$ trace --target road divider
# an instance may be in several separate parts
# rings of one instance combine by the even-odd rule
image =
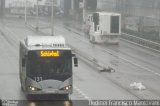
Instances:
[[[115,72],[115,69],[108,65],[105,65],[99,62],[97,59],[90,56],[88,56],[80,51],[74,48],[73,46],[69,45],[67,46],[70,46],[73,50],[76,54],[77,54],[79,58],[84,59],[88,61],[93,63],[94,67],[95,65],[96,67],[97,68],[99,72]]]

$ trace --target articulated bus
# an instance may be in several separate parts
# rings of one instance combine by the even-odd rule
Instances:
[[[19,56],[20,54],[19,63],[19,72],[21,87],[22,91],[28,96],[28,95],[47,94],[60,94],[64,95],[68,97],[73,91],[72,78],[72,60],[74,60],[74,66],[76,67],[78,66],[78,62],[76,56],[75,58],[75,54],[72,54],[71,48],[67,47],[65,44],[65,39],[61,36],[28,36],[27,38],[21,41],[20,42],[20,51]]]

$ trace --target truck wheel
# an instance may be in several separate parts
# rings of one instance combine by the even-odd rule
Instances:
[[[91,41],[93,43],[95,43],[95,37],[93,35]]]
[[[24,93],[24,89],[21,84],[21,89]]]
[[[90,35],[90,41],[91,43],[95,43],[95,37]]]

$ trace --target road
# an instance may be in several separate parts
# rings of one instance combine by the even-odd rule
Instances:
[[[59,30],[60,34],[66,36],[66,40],[68,37],[68,43],[75,44],[77,45],[71,45],[78,49],[78,51],[81,51],[81,53],[92,57],[97,59],[100,62],[106,65],[108,65],[108,64],[118,70],[117,71],[117,72],[110,75],[107,74],[109,73],[105,73],[109,78],[110,76],[115,77],[112,79],[117,81],[115,82],[119,82],[121,86],[125,88],[129,86],[129,84],[135,81],[136,82],[141,82],[146,86],[147,90],[144,91],[137,95],[141,98],[146,99],[160,98],[159,97],[160,93],[159,92],[159,80],[160,74],[159,70],[160,68],[159,66],[160,56],[158,53],[149,50],[129,43],[122,40],[120,40],[120,44],[119,46],[105,45],[96,45],[89,43],[88,39],[86,39],[86,38],[82,32],[78,32],[76,31],[72,28],[65,27],[61,25],[60,26],[58,22],[58,26],[56,26],[57,30]],[[47,30],[42,32],[45,32],[49,34],[49,29],[45,29]],[[126,88],[129,89],[130,91],[130,88]]]
[[[71,99],[73,105],[77,106],[77,102],[80,102],[81,106],[88,105],[86,101],[75,101],[78,100],[91,100],[89,99],[98,100],[106,100],[110,99],[125,100],[135,100],[139,99],[139,96],[130,89],[128,84],[125,88],[121,83],[120,83],[115,80],[113,80],[115,76],[115,75],[107,73],[100,73],[94,65],[89,61],[80,56],[79,57],[79,67],[74,69],[74,90],[72,95],[70,95],[70,99]],[[26,99],[25,95],[21,92],[20,85],[18,67],[18,62],[19,58],[18,54],[19,50],[19,40],[23,39],[28,35],[42,35],[42,33],[37,33],[30,30],[24,26],[23,20],[4,20],[4,22],[1,22],[0,29],[1,29],[0,38],[0,43],[1,41],[0,48],[1,53],[0,58],[0,69],[1,67],[0,76],[0,89],[1,90],[0,97],[4,100],[26,100]],[[71,43],[76,45],[80,53],[97,58],[99,57],[100,60],[105,63],[105,61],[109,59],[108,58],[112,59],[114,57],[109,57],[106,53],[102,54],[103,52],[97,49],[94,45],[87,43],[82,42],[78,39],[73,37],[75,34],[66,30],[66,29],[58,27],[55,28],[55,33],[58,34],[62,34],[67,33],[66,38],[68,44],[71,45]],[[40,101],[34,103],[29,101],[27,102],[20,101],[17,105],[24,105],[28,104],[32,105],[35,103],[39,106],[49,105],[56,104],[57,106],[63,104],[64,101],[59,102],[57,101],[51,102],[51,103],[47,101],[41,102]],[[71,36],[67,37],[68,34],[71,34]],[[91,55],[86,53],[89,53],[90,51]],[[92,52],[96,52],[94,53],[92,55]],[[84,47],[88,47],[89,48],[84,48]],[[103,58],[105,57],[106,59]]]
[[[138,97],[145,99],[148,99],[159,98],[160,93],[159,90],[159,82],[160,74],[159,70],[160,68],[159,64],[160,58],[160,54],[150,50],[134,45],[123,40],[120,40],[120,44],[119,46],[107,45],[106,44],[102,45],[95,45],[90,43],[85,35],[81,32],[79,32],[75,31],[75,29],[64,26],[58,22],[56,27],[60,34],[64,35],[69,43],[81,52],[81,53],[96,59],[101,63],[104,65],[109,65],[116,69],[118,71],[117,72],[110,75],[107,74],[108,77],[112,76],[113,80],[116,80],[116,82],[119,82],[121,86],[125,88],[129,86],[130,83],[135,82],[141,82],[146,86],[147,90],[143,91],[143,94],[141,91],[140,96],[138,93]],[[41,30],[44,32],[50,34],[50,29],[45,29],[47,30]],[[126,89],[130,91],[130,87]],[[72,45],[72,44],[76,44],[77,45]],[[134,91],[131,90],[132,92],[136,92]],[[42,25],[44,24],[42,21]]]

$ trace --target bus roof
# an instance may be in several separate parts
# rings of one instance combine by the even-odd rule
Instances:
[[[49,49],[66,49],[68,50],[71,49],[67,47],[65,43],[65,40],[63,36],[28,36],[24,39],[24,43],[29,50],[34,50]]]
[[[37,46],[35,45],[44,46],[48,46],[46,45],[50,46],[48,45],[53,46],[59,46],[57,45],[65,47],[65,41],[64,37],[60,36],[28,36],[25,40],[25,44],[28,46]]]

